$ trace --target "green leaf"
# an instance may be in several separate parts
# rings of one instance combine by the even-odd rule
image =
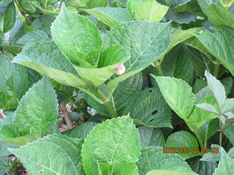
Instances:
[[[197,135],[199,135],[200,139],[205,143],[207,143],[207,140],[216,133],[217,133],[217,132],[219,129],[219,120],[217,117],[216,119],[210,120],[206,122],[196,131]]]
[[[172,0],[171,3],[172,8],[175,8],[183,5],[191,1],[192,0]]]
[[[115,46],[112,46],[107,49],[101,54],[98,66],[98,68],[86,68],[82,67],[74,66],[76,70],[82,79],[94,85],[95,86],[99,86],[102,84],[107,80],[114,74],[115,70],[111,68],[114,66],[119,65],[120,65],[130,57],[129,54],[122,46],[118,45],[113,45]]]
[[[97,174],[98,170],[98,164],[99,162],[104,164],[111,165],[115,168],[121,164],[128,163],[133,163],[137,161],[140,154],[140,149],[141,149],[140,145],[139,136],[135,127],[132,120],[128,117],[124,116],[124,117],[108,120],[97,126],[90,132],[86,139],[82,149],[82,160],[85,172],[90,175]]]
[[[0,94],[1,98],[0,105],[0,109],[15,109],[18,104],[18,102],[28,89],[28,78],[26,69],[23,66],[11,63],[11,58],[3,55],[1,55],[0,58],[0,85]]]
[[[91,21],[84,17],[71,12],[70,11],[66,9],[65,5],[63,3],[61,11],[56,19],[53,23],[51,27],[51,32],[54,40],[62,52],[68,59],[72,64],[76,65],[80,65],[82,60],[81,59],[83,55],[88,53],[93,50],[101,48],[102,42],[100,34],[100,33],[98,29]],[[62,28],[60,27],[63,26]]]
[[[8,149],[13,154],[17,156],[24,165],[27,170],[30,174],[39,174],[38,171],[40,171],[44,174],[65,174],[80,175],[84,175],[84,172],[82,168],[81,160],[81,156],[80,154],[83,142],[83,140],[74,139],[61,135],[50,135],[43,138],[21,147],[18,149]]]
[[[35,5],[33,5],[31,0],[20,0],[19,3],[20,8],[26,13],[34,13],[36,11],[36,7],[33,6]]]
[[[98,7],[96,8],[84,10],[86,12],[95,17],[99,20],[101,21],[112,28],[124,22],[128,22],[133,20],[132,19],[127,9],[123,8],[116,8],[102,7]]]
[[[210,113],[201,109],[197,107],[195,107],[189,119],[186,120],[186,122],[189,126],[191,130],[196,131],[206,122],[210,120],[218,117],[217,114]],[[208,96],[200,101],[199,104],[204,103],[210,104],[214,106],[217,110],[217,104],[213,96]]]
[[[227,98],[231,90],[233,84],[233,80],[232,76],[228,76],[230,77],[225,77],[225,78],[221,80],[221,83],[224,85],[226,93],[226,96]]]
[[[138,3],[133,5],[133,8],[135,12],[135,18],[138,20],[144,20],[156,22],[160,22],[163,17],[164,17],[167,12],[169,8],[169,7],[162,5],[155,0],[150,0],[144,3]]]
[[[233,125],[230,127],[229,127],[223,131],[225,136],[228,138],[232,145],[234,145],[234,129]],[[230,125],[231,124],[231,120],[227,120],[225,123],[225,126],[222,128],[224,128]]]
[[[22,37],[16,42],[19,44],[25,44],[23,48],[23,50],[25,50],[36,44],[44,43],[45,42],[50,41],[50,40],[47,34],[44,32],[40,30],[36,30],[36,31],[29,32]]]
[[[191,175],[188,173],[183,173],[175,171],[167,170],[153,170],[146,174],[147,175],[173,175],[171,174],[176,175]]]
[[[44,74],[58,82],[58,83],[79,88],[88,93],[87,89],[84,88],[90,87],[91,88],[92,86],[84,81],[78,77],[76,72],[74,68],[70,62],[65,58],[56,45],[52,42],[47,42],[49,43],[45,43],[38,45],[34,46],[22,52],[15,57],[14,56],[13,62],[19,63],[35,70],[42,74]]]
[[[42,137],[42,134],[40,133],[33,133],[29,134],[22,136],[17,137],[16,134],[13,139],[13,137],[11,138],[7,138],[0,141],[7,143],[8,143],[19,146],[22,146],[32,142],[32,141],[37,140],[37,139]],[[12,133],[7,133],[9,134],[5,136],[9,137],[10,136],[8,135]],[[2,138],[2,131],[1,129],[1,135],[0,135]],[[20,129],[18,128],[14,128],[18,130],[16,132]],[[10,130],[7,132],[12,132],[12,130]],[[4,126],[3,129],[5,129]]]
[[[129,103],[126,107],[123,112],[124,116],[130,113],[130,117],[134,120],[135,124],[148,126],[149,127],[172,127],[170,122],[171,118],[171,111],[169,107],[160,92],[159,89],[155,88],[149,88],[151,89],[146,89],[140,93],[135,95],[135,97]],[[138,106],[137,108],[136,110],[136,106]]]
[[[12,0],[2,0],[2,4],[5,6],[12,2]]]
[[[143,82],[141,73],[137,73],[125,80],[118,84],[112,96],[109,101],[115,110],[117,114],[117,115],[121,115],[124,109],[129,103],[134,96],[135,94],[140,92],[142,88],[142,84]],[[105,106],[102,104],[93,99],[92,97],[87,94],[85,94],[84,97],[88,104],[93,108],[100,114],[105,116],[109,116],[109,114]],[[106,90],[102,87],[104,86],[101,86],[102,90]],[[107,96],[110,94],[106,93],[104,94]],[[112,76],[115,78],[117,75]]]
[[[191,175],[195,175],[196,173],[193,172],[189,166],[185,161],[183,158],[176,154],[171,154],[163,153],[163,148],[161,147],[148,147],[143,149],[142,148],[140,157],[137,163],[138,167],[138,170],[140,175],[144,175],[153,170],[165,170],[176,171],[182,173],[187,173]]]
[[[189,43],[185,41],[186,45],[185,48],[189,56],[191,61],[192,61],[193,65],[195,71],[200,77],[205,78],[204,73],[205,75],[205,70],[209,70],[207,71],[212,72],[214,65],[212,61],[202,52],[198,50],[199,48],[195,46],[195,48],[189,46],[187,44]],[[198,79],[195,81],[199,81],[201,79]],[[193,91],[196,93],[199,91]],[[196,41],[197,39],[199,43],[199,41],[197,38]],[[203,46],[202,46],[203,48],[205,47]],[[204,82],[207,84],[205,81]]]
[[[218,115],[218,113],[216,109],[213,105],[205,103],[200,103],[202,104],[197,104],[196,106],[205,111],[210,113],[214,113],[214,114]]]
[[[214,173],[216,166],[217,168],[217,164],[216,162],[208,161],[200,161],[200,156],[196,157],[195,157],[188,160],[186,160],[192,169],[194,171],[199,174],[206,175],[210,175]]]
[[[106,7],[107,3],[107,0],[88,0],[88,1],[88,3],[86,3],[88,8],[91,9],[95,7]],[[87,0],[80,0],[83,1],[87,1]]]
[[[160,89],[161,92],[164,98],[170,107],[176,112],[178,116],[185,120],[189,119],[190,115],[194,108],[194,105],[196,101],[196,97],[195,96],[192,92],[192,88],[184,81],[180,79],[173,78],[167,77],[157,77],[153,75],[152,75],[156,80]]]
[[[8,150],[8,148],[18,148],[20,147],[12,144],[10,144],[3,142],[0,141],[0,156],[8,156],[12,154],[12,152],[11,154]]]
[[[234,53],[233,49],[231,49],[231,47],[234,43],[234,32],[232,28],[224,26],[213,26],[213,28],[211,28],[215,30],[214,34],[208,31],[204,31],[202,34],[198,35],[195,35],[199,40],[211,54],[219,60],[223,65],[226,68],[230,71],[233,76],[234,74],[234,62],[232,58],[231,60],[231,55],[233,55]],[[212,43],[216,43],[215,45]],[[225,37],[228,36],[230,37]]]
[[[171,38],[170,45],[167,49],[158,59],[158,61],[162,62],[165,56],[172,48],[181,43],[192,37],[194,37],[193,33],[197,33],[202,29],[198,28],[193,28],[191,29],[185,30],[177,32],[171,35]]]
[[[47,6],[55,3],[59,0],[42,0],[40,1],[43,6]]]
[[[228,174],[226,175],[230,174],[230,175],[232,174],[232,170],[234,165],[234,160],[230,158],[223,148],[221,146],[221,149],[219,150],[221,153],[221,160],[219,164],[217,169],[215,171],[214,175],[219,175]]]
[[[223,105],[221,109],[221,112],[224,113],[228,112],[232,110],[234,110],[234,99],[232,98],[230,99],[226,99],[224,104]]]
[[[14,119],[14,123],[18,126],[19,126],[22,131],[31,129],[34,132],[42,133],[43,134],[47,132],[52,126],[56,120],[58,113],[58,103],[55,92],[53,88],[46,77],[44,77],[30,89],[21,100],[17,109],[15,112]]]
[[[116,167],[112,166],[114,165],[110,165],[103,163],[99,163],[98,166],[99,170],[99,174],[109,174],[111,172],[117,172],[119,174],[125,174],[134,175],[138,175],[138,170],[136,164],[131,162],[127,162],[129,163],[125,163],[120,165]]]
[[[194,86],[194,90],[193,90],[196,95],[200,90],[201,90],[206,87],[207,87],[207,82],[205,80],[197,79],[196,80]]]
[[[202,155],[198,150],[198,153],[194,153],[194,149],[200,150],[199,149],[199,145],[196,138],[190,133],[186,131],[178,131],[178,132],[171,134],[167,139],[165,146],[167,148],[177,148],[176,150],[177,154],[181,156],[182,158],[187,159],[200,155]],[[179,149],[181,148],[186,148],[187,153],[180,153]]]
[[[203,12],[207,15],[208,9],[212,4],[216,4],[220,6],[221,6],[219,2],[220,1],[214,0],[198,0],[198,2]]]
[[[137,4],[146,2],[149,0],[128,0],[127,5],[127,9],[129,12],[132,18],[134,19],[135,15],[134,9],[133,8],[134,4]]]
[[[225,88],[224,87],[219,80],[218,80],[207,71],[205,71],[205,75],[207,79],[207,83],[210,90],[216,101],[218,105],[218,109],[220,109],[225,102],[226,96]]]
[[[141,147],[143,148],[153,146],[163,146],[164,148],[165,143],[164,136],[161,130],[162,129],[155,128],[151,128],[144,126],[142,126],[138,128],[139,137],[141,142]]]
[[[168,54],[166,54],[161,65],[160,64],[164,76],[168,76],[177,78],[181,79],[185,81],[189,84],[191,84],[193,80],[194,76],[193,74],[194,70],[193,65],[190,59],[188,58],[189,56],[185,51],[184,47],[182,45],[178,45],[171,49]],[[152,83],[156,88],[157,86],[157,84],[154,78],[152,76],[151,79]],[[152,73],[157,76],[158,74],[156,68],[153,68]]]
[[[14,2],[10,2],[12,3],[9,3],[7,7],[3,18],[4,18],[3,21],[3,33],[5,33],[11,30],[13,27],[15,23],[16,19],[16,11],[15,7]]]
[[[99,124],[92,122],[86,122],[82,124],[83,125],[78,126],[73,129],[72,130],[69,135],[69,137],[81,139],[85,139],[90,132],[91,131],[95,128],[93,127],[95,127]]]
[[[22,51],[22,47],[13,45],[9,45],[3,44],[5,45],[0,45],[0,48],[4,50],[3,51],[11,53],[14,57],[15,56]]]
[[[126,7],[127,1],[129,0],[112,0],[113,2],[117,2],[119,4],[124,7]]]
[[[189,24],[191,22],[196,22],[197,15],[187,12],[179,12],[181,13],[177,13],[173,15],[170,19],[171,20],[177,22],[175,23],[184,24]]]
[[[31,4],[35,7],[39,9],[45,14],[56,15],[57,17],[58,13],[59,12],[55,11],[55,8],[52,7],[54,6],[50,6],[46,8],[48,9],[42,7],[39,2],[35,1],[31,1]]]
[[[170,42],[170,37],[169,33],[168,28],[169,23],[164,24],[145,21],[133,21],[135,22],[124,23],[112,29],[105,35],[104,40],[103,48],[104,50],[113,45],[121,45],[131,54],[131,58],[127,60],[124,64],[126,68],[126,72],[122,75],[121,75],[107,83],[106,89],[111,92],[113,91],[117,84],[128,78],[148,66],[156,60],[159,56],[163,54],[168,47]]]
[[[206,87],[200,90],[196,95],[196,103],[198,103],[203,99],[207,97],[212,96],[211,91],[210,91],[208,86],[206,86]]]
[[[3,175],[9,175],[13,174],[13,172],[10,168],[9,163],[11,163],[12,162],[10,157],[6,156],[2,157],[0,157],[0,173]]]
[[[216,25],[222,25],[230,27],[232,27],[233,29],[234,25],[234,15],[233,15],[227,11],[225,9],[218,6],[214,4],[211,4],[208,9],[208,18],[210,21],[212,23]]]

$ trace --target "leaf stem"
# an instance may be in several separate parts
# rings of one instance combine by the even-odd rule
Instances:
[[[163,76],[163,74],[160,63],[157,61],[155,61],[152,65],[155,67],[158,74],[158,76]]]
[[[221,63],[217,58],[214,63],[215,65],[214,66],[213,75],[218,79],[219,68],[220,68]]]
[[[73,125],[68,112],[64,102],[63,101],[60,105],[60,107],[64,116],[64,117],[69,129],[73,128]]]
[[[100,89],[98,89],[97,93],[101,99],[102,103],[106,108],[108,112],[112,118],[116,118],[117,116],[116,112],[113,108],[113,107],[110,103],[107,97],[102,93]]]
[[[223,134],[222,128],[222,124],[221,120],[219,120],[220,130],[219,128],[220,136],[219,141],[219,145],[222,146],[222,132]]]

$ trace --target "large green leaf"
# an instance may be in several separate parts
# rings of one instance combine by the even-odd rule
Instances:
[[[154,88],[150,89],[146,89],[140,93],[135,95],[135,96],[131,101],[126,107],[123,112],[124,116],[130,113],[130,117],[133,119],[136,124],[140,125],[144,125],[150,127],[172,127],[170,122],[171,118],[171,112],[170,107],[169,107],[161,94],[160,90],[157,88]]]
[[[212,28],[216,31],[214,33],[208,32],[210,31],[205,31],[200,35],[196,35],[196,36],[209,52],[214,56],[219,59],[219,60],[234,76],[234,61],[232,58],[233,53],[234,55],[234,51],[231,47],[234,43],[234,32],[232,28],[224,26],[215,26]],[[217,44],[212,44],[215,43]]]
[[[198,28],[193,28],[191,29],[185,30],[177,32],[171,35],[171,38],[170,45],[167,49],[158,59],[158,61],[162,62],[165,56],[172,48],[181,43],[192,37],[194,37],[193,33],[197,33],[202,29]]]
[[[193,64],[189,58],[190,58],[186,51],[182,45],[177,45],[179,46],[175,46],[167,55],[166,54],[163,61],[161,65],[160,65],[164,76],[168,76],[172,77],[179,78],[185,81],[189,84],[191,84],[193,80],[194,76],[193,73],[194,71]],[[157,86],[157,85],[154,78],[152,77],[151,76],[152,83],[156,88]],[[158,74],[155,68],[153,68],[153,74],[157,76]]]
[[[70,61],[72,63],[78,66],[82,63],[82,57],[83,55],[88,53],[93,50],[99,49],[101,47],[102,43],[100,33],[98,29],[91,21],[84,17],[71,12],[70,11],[66,9],[65,5],[63,3],[61,11],[51,27],[51,32],[54,40],[62,52]]]
[[[172,0],[171,2],[170,0],[172,8],[175,8],[183,5],[191,1],[192,0]]]
[[[85,172],[90,175],[94,174],[96,175],[98,171],[98,164],[102,162],[102,166],[106,165],[107,166],[112,166],[112,170],[115,171],[116,168],[122,164],[127,163],[134,163],[137,161],[140,154],[140,148],[141,150],[139,136],[135,127],[132,120],[128,117],[124,116],[124,117],[108,120],[99,125],[93,129],[87,137],[83,146],[82,151],[82,160]]]
[[[32,135],[33,138],[32,139],[40,137],[41,134],[44,134],[49,131],[52,126],[55,122],[58,114],[58,103],[55,92],[53,88],[46,77],[45,77],[32,87],[22,98],[14,114],[13,123],[3,126],[0,131],[0,136],[1,140],[3,140],[8,143],[17,144],[15,143],[21,142],[17,145],[22,144],[23,140],[19,138],[14,139],[15,137],[24,136],[26,141],[31,139],[31,136],[27,135],[31,133],[35,133],[38,135]]]
[[[135,16],[136,20],[144,20],[156,22],[160,22],[163,17],[164,17],[167,12],[169,8],[169,7],[162,5],[155,0],[150,0],[144,3],[138,3],[133,5],[134,13],[135,11]]]
[[[97,18],[97,19],[101,21],[112,28],[118,25],[123,22],[127,22],[132,21],[132,19],[128,12],[126,8],[113,8],[105,7],[107,8],[102,7],[92,8],[94,9],[83,10],[86,12]]]
[[[233,146],[234,146],[234,129],[233,125],[230,127],[229,127],[223,131],[225,136],[227,137]],[[225,124],[224,128],[230,125],[231,124],[231,120],[227,120]]]
[[[36,44],[45,42],[50,41],[50,40],[47,34],[44,32],[40,30],[35,30],[37,31],[33,31],[26,34],[17,41],[18,44],[25,44],[23,48],[23,50],[25,50]]]
[[[26,13],[34,13],[36,10],[36,6],[35,8],[31,2],[31,0],[20,0],[19,3],[21,9]]]
[[[176,175],[191,175],[188,173],[182,173],[177,171],[165,170],[153,170],[146,174],[147,175],[173,175],[171,174]]]
[[[42,74],[44,74],[58,82],[58,83],[79,88],[88,93],[87,89],[92,87],[91,84],[85,82],[85,81],[78,77],[76,71],[70,62],[66,59],[58,48],[53,42],[49,42],[34,46],[22,52],[15,57],[14,56],[13,62],[19,63],[35,70]],[[90,95],[93,96],[92,92]]]
[[[126,7],[127,1],[129,0],[112,0],[113,2],[117,2],[119,4],[124,7]]]
[[[139,137],[141,142],[141,147],[143,148],[153,146],[164,146],[165,144],[164,136],[162,131],[160,130],[162,129],[155,128],[151,128],[144,126],[142,126],[138,128]]]
[[[130,54],[132,57],[125,62],[126,72],[122,75],[121,75],[107,83],[106,89],[111,92],[113,91],[117,84],[126,79],[145,68],[152,63],[161,55],[162,55],[169,46],[170,41],[170,37],[168,29],[169,22],[165,24],[161,23],[157,23],[145,21],[133,21],[135,22],[124,23],[112,29],[105,35],[103,48],[104,50],[113,45],[119,44],[123,46]]]
[[[178,132],[171,134],[168,138],[165,145],[166,148],[177,148],[176,151],[176,152],[178,151],[178,156],[179,154],[182,158],[187,159],[200,155],[203,155],[200,153],[195,153],[194,151],[195,149],[199,150],[199,146],[197,140],[194,136],[194,135],[186,131],[178,131]],[[185,148],[187,152],[185,153],[183,152],[182,154],[179,150],[181,148]]]
[[[225,10],[225,9],[218,6],[214,4],[211,4],[208,9],[208,18],[210,21],[211,22],[216,25],[223,25],[234,28],[234,15]]]
[[[17,109],[15,112],[14,117],[14,123],[18,126],[19,126],[22,131],[31,129],[31,131],[45,134],[49,130],[56,120],[58,113],[58,103],[57,98],[55,92],[53,88],[46,77],[43,77],[42,79],[29,90],[21,100]]]
[[[183,119],[185,120],[189,119],[190,115],[194,108],[194,105],[196,101],[196,97],[195,96],[192,92],[192,88],[184,81],[180,79],[173,78],[167,77],[157,77],[153,75],[152,75],[156,80],[157,83],[164,98],[168,104],[177,114],[179,116]]]
[[[161,147],[146,147],[148,148],[142,148],[140,157],[137,163],[138,167],[139,174],[141,175],[145,175],[149,172],[153,170],[167,170],[176,171],[182,173],[187,173],[191,175],[195,175],[196,173],[193,172],[189,166],[185,161],[183,158],[176,154],[168,153],[163,153],[163,148]]]
[[[84,173],[81,163],[81,156],[80,154],[83,142],[83,140],[73,139],[66,136],[60,135],[50,135],[43,138],[21,147],[18,149],[9,149],[11,153],[13,153],[23,163],[27,170],[31,174],[40,174],[40,172],[44,174],[64,174],[79,175],[83,175]]]
[[[90,9],[94,8],[95,7],[105,7],[107,4],[107,0],[81,0],[84,1],[90,1],[87,3],[87,7]]]

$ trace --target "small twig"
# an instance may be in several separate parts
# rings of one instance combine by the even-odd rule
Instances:
[[[63,101],[60,105],[60,107],[64,116],[64,117],[69,129],[73,128],[73,125],[68,112],[66,107]]]

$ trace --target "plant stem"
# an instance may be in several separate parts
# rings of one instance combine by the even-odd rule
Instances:
[[[216,58],[213,72],[213,75],[217,78],[218,78],[219,68],[221,64],[219,60],[217,59]]]
[[[158,76],[163,76],[163,73],[159,62],[157,61],[155,61],[152,65],[155,67],[158,74]]]
[[[69,129],[73,128],[73,125],[68,112],[66,107],[63,101],[60,105],[60,107],[64,116],[64,117]]]
[[[220,132],[219,145],[222,146],[222,131],[223,133],[222,128],[222,124],[220,119],[219,122],[220,128],[219,132]]]
[[[101,99],[102,103],[103,104],[104,104],[108,112],[112,118],[116,118],[117,116],[116,112],[113,108],[113,107],[110,103],[107,97],[102,93],[100,89],[98,89],[97,93]]]
[[[193,132],[198,140],[199,143],[201,148],[205,146],[204,145],[201,138],[200,137],[196,131]]]

